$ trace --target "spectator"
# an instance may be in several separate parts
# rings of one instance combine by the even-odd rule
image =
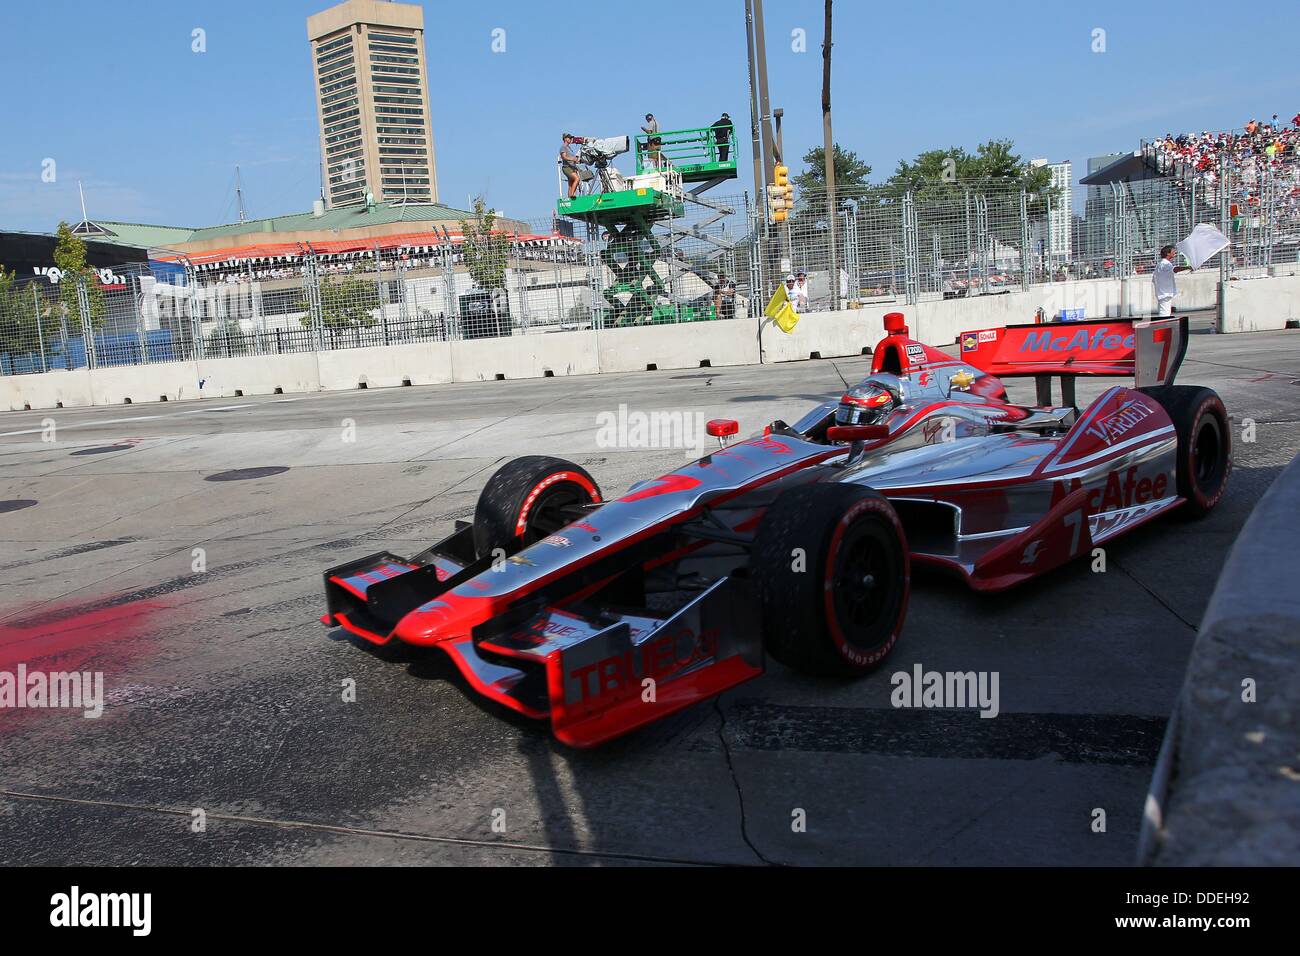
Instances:
[[[793,274],[788,274],[784,280],[786,295],[792,307],[797,312],[801,311],[797,299],[797,293],[795,287],[796,279]]]
[[[734,282],[726,277],[724,272],[719,272],[715,286],[714,304],[717,316],[721,319],[731,319],[735,317],[735,302],[736,288]]]
[[[1300,113],[1284,128],[1278,119],[1264,124],[1253,118],[1241,132],[1231,132],[1167,135],[1148,146],[1148,152],[1161,172],[1172,177],[1179,188],[1186,190],[1195,185],[1200,195],[1210,204],[1218,202],[1219,166],[1225,164],[1231,176],[1232,200],[1258,206],[1265,186],[1272,186],[1271,199],[1278,216],[1288,220],[1300,212],[1300,167],[1293,158],[1300,143]]]
[[[802,313],[807,311],[809,298],[808,289],[808,282],[806,273],[802,270],[796,273],[796,277],[793,294],[795,301],[796,310]]]
[[[719,162],[728,162],[730,143],[733,127],[728,113],[723,112],[720,118],[712,124],[713,138],[718,150]]]
[[[789,299],[790,307],[796,312],[800,311],[800,304],[797,299],[799,297],[794,289],[794,273],[790,273],[785,279],[785,298]]]
[[[1173,261],[1177,253],[1175,245],[1165,245],[1161,250],[1159,260],[1153,273],[1153,281],[1157,303],[1157,313],[1161,318],[1173,315],[1173,301],[1177,294],[1175,273],[1190,270],[1189,266],[1174,266]]]

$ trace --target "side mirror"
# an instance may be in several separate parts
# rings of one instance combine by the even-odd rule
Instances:
[[[889,428],[885,425],[875,424],[877,425],[842,425],[832,426],[827,429],[826,436],[829,441],[836,442],[876,441],[889,437]]]

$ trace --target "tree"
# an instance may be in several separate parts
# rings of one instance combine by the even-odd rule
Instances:
[[[900,160],[896,170],[885,183],[885,193],[892,198],[901,199],[909,190],[917,200],[948,199],[961,196],[964,189],[979,185],[1001,186],[1017,192],[1022,188],[1029,194],[1032,212],[1041,211],[1050,195],[1054,199],[1058,191],[1051,184],[1051,171],[1044,166],[1034,167],[1013,152],[1012,140],[991,140],[978,146],[973,155],[960,146],[922,151],[913,161]]]
[[[57,241],[53,256],[55,264],[61,272],[58,287],[58,296],[60,307],[70,319],[84,318],[91,328],[99,328],[103,323],[104,295],[94,271],[87,263],[87,251],[84,241],[74,233],[66,222],[61,221],[57,228]],[[84,286],[89,313],[83,317],[78,292],[78,285]]]
[[[205,349],[209,354],[230,356],[252,354],[252,343],[248,334],[243,331],[238,320],[227,317],[208,334]]]
[[[15,284],[15,274],[0,267],[0,355],[22,351],[25,339],[18,295],[20,290]]]
[[[473,205],[474,219],[461,221],[463,243],[462,254],[466,267],[478,288],[492,290],[505,288],[505,278],[511,242],[508,235],[495,227],[496,215],[487,205],[483,197],[479,196],[474,199]]]
[[[11,366],[14,356],[36,352],[40,348],[41,334],[36,327],[40,313],[34,280],[19,283],[14,272],[6,270],[0,265],[0,363],[7,354]],[[47,314],[44,321],[44,335],[47,344],[51,342],[51,325],[57,326],[52,315]]]
[[[865,189],[868,185],[866,180],[873,168],[864,162],[852,151],[844,149],[836,142],[833,146],[833,167],[837,193],[843,196],[850,196]],[[824,147],[811,148],[801,159],[808,168],[793,179],[798,193],[807,192],[821,194],[825,192],[826,187]]]
[[[369,260],[364,260],[350,271],[337,274],[325,274],[318,279],[322,324],[326,329],[365,328],[373,327],[377,321],[372,313],[380,307],[374,264]],[[299,320],[305,326],[310,327],[312,321],[308,304],[304,301],[301,307],[309,311]]]
[[[794,265],[802,265],[805,260],[809,269],[824,269],[832,260],[830,242],[831,230],[826,205],[825,147],[814,147],[806,152],[802,160],[808,168],[794,179],[797,199],[805,199],[788,216],[788,230],[795,247],[803,251],[804,260]],[[836,202],[842,208],[845,200],[862,195],[869,190],[867,179],[873,169],[853,152],[833,143],[832,154]]]
[[[993,139],[979,145],[973,154],[959,146],[921,151],[913,161],[901,160],[882,190],[886,202],[897,203],[909,192],[916,204],[921,242],[937,242],[938,255],[946,267],[969,268],[980,251],[978,237],[972,232],[974,197],[983,197],[985,221],[989,236],[1003,247],[1002,254],[1024,254],[1020,192],[1026,192],[1026,211],[1031,218],[1045,214],[1049,200],[1056,201],[1060,192],[1051,183],[1051,171],[1045,166],[1033,166],[1015,153],[1012,141]]]

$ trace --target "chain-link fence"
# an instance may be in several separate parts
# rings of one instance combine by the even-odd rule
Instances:
[[[1164,175],[1134,182],[1088,188],[1082,217],[1055,195],[1031,195],[1006,181],[950,182],[909,193],[884,186],[839,190],[833,211],[822,193],[804,192],[784,224],[767,224],[746,195],[718,195],[673,184],[672,215],[615,232],[553,214],[480,235],[472,227],[374,243],[373,248],[278,247],[264,255],[208,262],[195,255],[160,253],[158,259],[73,276],[0,277],[0,374],[376,346],[688,321],[715,321],[758,314],[786,273],[806,273],[796,290],[801,312],[996,294],[1032,284],[1149,273],[1160,246],[1179,240],[1201,221],[1216,224],[1233,240],[1229,270],[1250,270],[1300,262],[1300,165],[1293,145],[1283,150],[1176,153],[1166,145],[1144,145],[1145,161]]]

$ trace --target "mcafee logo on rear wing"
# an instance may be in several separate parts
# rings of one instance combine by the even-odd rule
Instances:
[[[1147,321],[1120,318],[1083,322],[1013,325],[1004,328],[969,331],[960,336],[962,359],[983,371],[997,376],[1080,375],[1134,377],[1139,385],[1171,384],[1186,350],[1186,321],[1185,317]]]

